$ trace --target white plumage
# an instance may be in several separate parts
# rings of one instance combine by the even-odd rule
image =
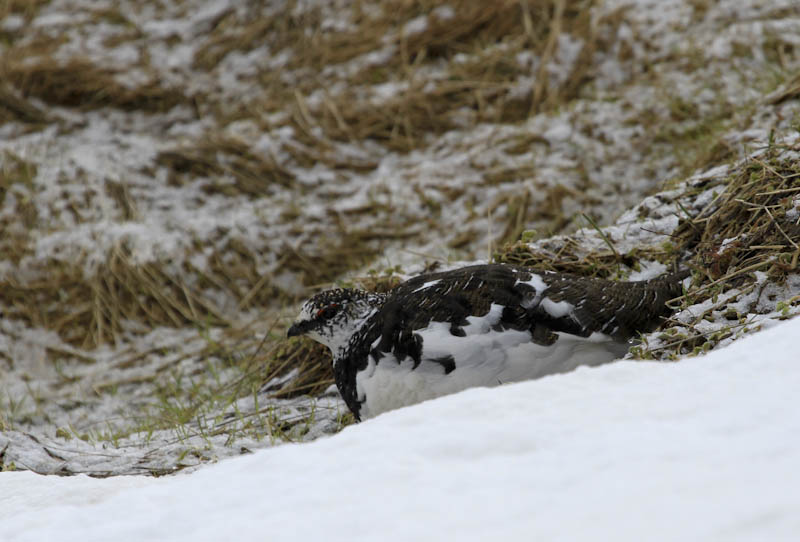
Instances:
[[[377,363],[370,358],[366,369],[358,373],[356,379],[362,418],[372,417],[386,411],[475,387],[492,387],[500,384],[538,378],[546,375],[571,371],[581,365],[594,366],[612,361],[626,354],[629,345],[617,342],[606,335],[597,332],[586,338],[561,333],[553,345],[545,346],[534,343],[530,332],[513,330],[496,331],[491,328],[499,321],[503,307],[495,304],[485,317],[469,317],[470,323],[463,327],[467,337],[452,336],[449,323],[432,321],[426,328],[417,331],[426,347],[419,366],[413,370],[413,360],[408,357],[400,361],[391,354]],[[456,369],[447,374],[440,363],[429,360],[452,356]],[[373,348],[378,345],[379,339],[372,343]]]

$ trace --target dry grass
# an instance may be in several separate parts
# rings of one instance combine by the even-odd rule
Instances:
[[[361,9],[357,2],[350,14],[351,27],[343,29],[327,25],[319,10],[297,10],[294,2],[289,2],[279,13],[264,15],[255,11],[243,18],[229,11],[219,18],[209,39],[195,57],[195,66],[212,70],[228,53],[247,52],[265,44],[272,51],[288,52],[287,67],[304,76],[287,81],[280,70],[267,70],[260,76],[265,95],[257,110],[291,112],[291,124],[302,142],[325,157],[332,141],[362,141],[369,138],[397,151],[409,151],[423,144],[428,134],[437,134],[478,121],[511,122],[521,120],[536,112],[553,109],[578,96],[585,83],[591,80],[595,53],[606,48],[620,21],[621,11],[597,21],[590,20],[594,0],[505,0],[488,3],[437,0],[419,1],[397,0],[383,3],[378,13]],[[564,80],[552,81],[548,67],[559,61],[558,36],[567,33],[583,44],[570,74]],[[370,98],[371,88],[389,82],[401,89],[388,98]],[[360,69],[342,65],[375,51],[383,51],[381,62],[363,62]],[[215,109],[217,115],[233,118],[243,115],[242,109],[225,105]],[[413,32],[405,25],[419,16],[427,16],[424,30]],[[537,68],[526,67],[515,60],[520,52],[537,59]],[[518,87],[519,79],[534,76],[529,87]],[[312,94],[322,99],[308,100]]]
[[[40,7],[49,3],[51,0],[0,0],[0,19],[2,19],[9,14],[17,14],[22,16],[29,20],[33,17]]]
[[[157,352],[137,353],[114,363],[116,378],[95,389],[98,393],[105,393],[119,386],[135,383],[137,387],[148,390],[145,400],[127,423],[115,425],[111,434],[70,433],[84,440],[118,440],[137,433],[151,434],[165,430],[174,434],[177,442],[194,436],[211,437],[224,434],[231,444],[240,437],[290,441],[302,436],[314,417],[313,409],[307,401],[306,408],[282,410],[278,401],[306,396],[317,397],[334,383],[329,356],[321,345],[304,341],[284,341],[281,330],[270,327],[260,340],[265,326],[263,322],[256,322],[242,327],[226,329],[219,343],[207,337],[206,345],[192,351],[183,351],[173,362],[161,366],[154,373],[135,369]],[[219,372],[235,370],[236,377],[220,379]],[[343,425],[353,421],[348,417],[342,417],[338,422]],[[127,368],[134,371],[129,377]]]
[[[686,219],[674,234],[680,247],[693,253],[691,264],[704,275],[705,285],[738,286],[752,279],[752,271],[764,270],[773,280],[780,282],[790,273],[797,273],[800,254],[800,222],[787,218],[787,212],[795,206],[795,197],[799,194],[800,162],[797,158],[776,159],[778,149],[773,147],[766,153],[750,160],[731,176],[724,192],[696,217]]]
[[[17,220],[13,223],[0,222],[0,251],[9,262],[16,265],[27,252],[30,234],[38,219],[38,212],[29,197],[30,193],[33,189],[33,180],[37,171],[36,165],[26,161],[12,153],[5,151],[0,154],[0,206],[4,203],[8,193],[16,184],[23,187],[16,199],[16,214]]]
[[[8,151],[3,151],[0,155],[0,204],[2,204],[9,189],[15,184],[21,184],[32,190],[33,184],[33,180],[37,171],[37,166]]]
[[[27,123],[36,126],[45,126],[48,120],[44,112],[39,108],[21,97],[14,91],[5,84],[0,84],[0,123],[17,121]]]
[[[524,119],[536,112],[553,109],[577,96],[584,83],[591,79],[593,53],[605,45],[602,35],[612,33],[618,22],[618,15],[590,24],[590,2],[580,1],[543,0],[536,2],[505,1],[479,5],[472,2],[462,2],[454,6],[452,18],[445,19],[429,16],[426,30],[409,36],[397,31],[394,54],[382,65],[366,67],[348,80],[348,89],[371,83],[395,82],[403,88],[389,99],[372,101],[347,90],[339,94],[326,96],[321,105],[310,108],[299,95],[293,113],[294,126],[310,136],[319,127],[328,139],[344,141],[373,139],[393,150],[407,151],[424,144],[426,134],[438,134],[475,121],[512,122]],[[557,54],[557,35],[566,32],[583,42],[577,61],[565,82],[549,81],[547,67]],[[524,51],[539,58],[539,68],[531,88],[515,88],[518,78],[530,72],[515,61],[517,54]],[[421,75],[422,69],[443,60],[448,64],[444,76],[433,80]],[[358,33],[368,41],[386,33],[385,25],[371,22]],[[450,3],[426,1],[425,12]],[[464,53],[464,60],[454,61],[454,56]],[[396,13],[395,6],[388,6],[387,13]]]
[[[798,206],[800,162],[796,155],[779,155],[780,148],[773,146],[765,153],[746,162],[727,179],[725,190],[697,216],[685,219],[675,232],[675,239],[682,249],[692,254],[688,263],[695,271],[692,285],[683,296],[674,301],[676,308],[685,308],[701,303],[707,304],[704,310],[694,310],[690,321],[670,320],[671,326],[659,338],[661,343],[653,347],[646,345],[636,350],[636,355],[644,358],[675,359],[680,356],[708,351],[721,341],[746,330],[749,323],[748,314],[766,310],[781,310],[781,318],[789,316],[788,305],[800,302],[797,296],[790,300],[775,299],[776,305],[766,309],[756,309],[766,288],[783,284],[789,275],[797,275],[800,255],[800,220],[795,214]],[[755,294],[745,312],[729,306],[744,294]],[[702,326],[715,312],[722,314],[727,323],[719,324],[710,331]],[[767,281],[763,283],[755,272],[766,273]]]
[[[381,252],[379,244],[367,242],[356,234],[343,233],[336,236],[337,241],[326,247],[316,247],[307,251],[303,247],[295,248],[287,244],[282,255],[283,268],[299,276],[304,285],[310,287],[318,287],[322,285],[328,285],[348,271],[365,265]]]
[[[653,260],[668,263],[674,256],[672,249],[657,248],[635,249],[627,253],[621,254],[610,250],[585,252],[578,240],[570,237],[540,244],[540,248],[533,248],[524,240],[503,247],[493,256],[496,261],[551,271],[569,273],[598,278],[611,278],[618,276],[620,264],[637,269],[639,260]]]
[[[105,342],[114,342],[123,329],[123,321],[138,322],[150,329],[159,326],[181,327],[192,324],[202,327],[208,325],[226,325],[227,321],[217,307],[198,291],[167,271],[165,266],[153,263],[137,265],[120,249],[113,253],[95,275],[87,279],[81,266],[68,266],[61,263],[43,267],[40,279],[22,283],[10,278],[4,278],[0,283],[4,302],[8,308],[6,316],[26,321],[30,326],[56,331],[65,342],[80,348],[91,349]]]
[[[6,52],[0,65],[0,79],[15,88],[24,98],[34,97],[52,105],[89,109],[108,106],[130,111],[162,112],[180,104],[192,104],[191,99],[178,89],[163,88],[155,81],[132,88],[118,82],[115,70],[98,66],[87,59],[74,58],[63,64],[48,56],[57,43],[48,43],[43,51],[20,50]]]
[[[279,345],[275,352],[269,355],[264,361],[268,361],[274,369],[263,373],[259,380],[266,383],[272,378],[281,376],[292,369],[298,369],[298,377],[291,380],[289,384],[274,392],[273,396],[277,398],[289,398],[301,395],[318,396],[334,383],[331,355],[328,348],[316,342],[299,339],[293,339]],[[258,366],[265,367],[264,362]]]
[[[0,287],[7,317],[23,320],[31,326],[54,331],[67,343],[77,348],[92,349],[103,343],[115,343],[120,335],[135,323],[143,330],[165,325],[178,328],[192,325],[200,328],[230,325],[227,316],[205,292],[223,291],[238,301],[238,309],[273,307],[277,308],[297,301],[272,284],[271,276],[258,273],[256,256],[245,246],[233,240],[212,255],[206,272],[189,266],[179,275],[165,262],[135,263],[122,247],[113,251],[108,260],[87,278],[81,264],[42,263],[36,274],[41,278],[22,282],[7,276],[0,280]],[[357,232],[341,232],[336,243],[310,247],[306,250],[285,245],[280,265],[283,270],[297,275],[307,287],[328,285],[348,271],[365,265],[379,254],[383,235],[398,235],[398,232]],[[6,236],[0,243],[12,260],[18,261],[29,252],[27,235]],[[190,286],[183,275],[195,278]],[[382,280],[373,280],[378,289]]]
[[[179,185],[184,183],[181,174],[185,174],[190,180],[201,176],[220,181],[225,177],[233,178],[233,184],[221,182],[206,187],[207,192],[229,195],[244,194],[257,197],[268,194],[271,182],[286,186],[291,185],[293,177],[288,171],[279,165],[274,157],[252,152],[247,144],[232,138],[214,137],[192,145],[160,153],[156,159],[157,163],[167,167],[172,173],[170,180],[171,184]]]
[[[193,61],[197,70],[213,70],[226,55],[266,45],[275,53],[290,49],[289,68],[309,72],[294,85],[281,80],[279,69],[261,75],[266,98],[255,110],[236,109],[228,120],[257,117],[260,112],[285,111],[296,136],[281,147],[296,163],[307,166],[320,162],[337,169],[365,171],[376,167],[374,160],[347,158],[336,142],[373,140],[403,152],[421,145],[427,135],[458,127],[465,111],[472,111],[471,120],[516,120],[574,97],[590,71],[593,51],[604,46],[602,36],[618,23],[610,19],[590,24],[591,0],[506,0],[479,5],[465,0],[393,0],[370,12],[354,3],[350,28],[330,27],[319,9],[301,9],[291,0],[281,11],[265,17],[255,3],[248,14],[226,9],[211,24],[210,36]],[[163,261],[136,266],[121,247],[89,278],[81,267],[41,263],[42,280],[20,281],[5,279],[0,287],[13,316],[57,333],[70,345],[89,348],[117,339],[126,320],[143,327],[226,324],[220,310],[202,294],[204,288],[230,293],[242,309],[287,303],[269,277],[257,273],[257,258],[246,245],[232,241],[212,254],[208,270],[183,269],[194,280],[185,282]],[[50,121],[31,100],[84,110],[105,107],[151,112],[162,112],[180,104],[195,106],[195,99],[214,113],[214,101],[205,96],[189,97],[179,89],[163,88],[156,81],[130,88],[120,83],[118,71],[77,56],[63,63],[55,59],[63,38],[39,37],[25,46],[7,48],[0,62],[0,120],[21,120],[37,127]],[[270,193],[270,185],[294,186],[293,176],[275,156],[254,152],[248,142],[215,134],[159,154],[155,163],[170,170],[169,182],[178,185],[204,177],[207,193],[261,197]],[[284,247],[278,258],[281,269],[294,274],[308,287],[329,284],[350,270],[365,266],[380,253],[387,240],[415,236],[412,225],[387,222],[383,230],[358,230],[347,224],[350,215],[341,217],[336,230],[325,233],[338,242]],[[386,46],[391,52],[381,65],[368,66],[344,76],[345,89],[391,81],[408,84],[406,90],[379,104],[356,98],[349,89],[340,94],[326,94],[320,105],[311,106],[307,97],[331,82],[319,72]],[[564,31],[583,41],[583,50],[570,78],[556,86],[548,80],[546,65],[557,57],[557,37]],[[528,219],[529,204],[508,201],[500,241],[516,240]],[[535,85],[527,92],[512,92],[513,83],[527,71],[513,59],[524,50],[541,59]],[[137,220],[137,208],[123,182],[106,182],[106,190],[116,203],[123,220]],[[23,230],[2,240],[4,250],[16,263],[31,250]],[[0,14],[13,12],[31,16],[42,2],[0,2]],[[0,181],[0,198],[21,169],[8,161]],[[95,10],[92,16],[124,26],[129,24],[116,10]],[[18,204],[28,230],[37,223],[37,210],[23,201]],[[427,27],[419,33],[404,32],[405,24],[421,15],[427,15]],[[424,69],[441,64],[447,67],[439,80],[431,81],[419,75]],[[372,207],[359,212],[378,213],[386,210]]]
[[[797,73],[778,89],[766,97],[766,101],[771,104],[776,105],[792,99],[800,98],[800,73]]]
[[[182,89],[162,87],[157,80],[130,88],[121,82],[125,74],[83,58],[55,61],[60,38],[16,48],[13,36],[0,36],[9,43],[0,61],[0,122],[26,122],[32,130],[54,122],[38,103],[84,110],[106,107],[157,114],[182,104],[216,117],[221,130],[157,155],[156,164],[169,170],[168,182],[177,185],[201,181],[208,195],[263,197],[276,185],[298,189],[288,164],[310,167],[319,162],[343,172],[375,169],[377,159],[347,156],[345,143],[371,141],[403,153],[425,145],[431,135],[484,122],[517,122],[539,112],[555,111],[582,94],[593,75],[597,53],[607,52],[623,17],[622,10],[597,21],[590,17],[597,0],[506,0],[479,3],[467,0],[389,0],[372,12],[354,1],[348,28],[328,24],[320,9],[302,9],[292,0],[274,15],[262,16],[263,3],[253,2],[250,13],[228,8],[212,21],[209,36],[194,58],[194,70],[212,72],[230,53],[245,53],[266,45],[271,55],[288,52],[286,69],[268,68],[258,75],[259,97],[254,103],[224,103],[213,94],[188,96]],[[219,434],[229,430],[228,422],[215,419],[235,401],[248,396],[288,399],[303,395],[318,396],[333,383],[329,351],[308,340],[286,340],[278,325],[260,345],[255,338],[266,326],[261,322],[235,327],[212,299],[231,298],[243,309],[283,307],[293,301],[257,270],[260,259],[246,244],[233,240],[215,247],[206,269],[186,265],[178,271],[165,260],[138,266],[121,246],[88,278],[79,263],[41,262],[39,280],[0,279],[3,316],[56,332],[68,345],[89,350],[137,330],[149,331],[158,326],[196,327],[201,335],[211,326],[224,328],[220,344],[212,341],[196,355],[193,378],[209,377],[190,389],[174,385],[159,387],[161,406],[143,419],[140,430],[174,429]],[[800,224],[786,219],[800,174],[798,161],[778,160],[769,152],[732,175],[723,194],[698,216],[685,219],[669,245],[618,253],[613,246],[586,254],[577,240],[568,237],[539,243],[534,250],[526,241],[513,244],[531,222],[547,221],[543,235],[560,231],[569,219],[560,212],[563,198],[581,199],[561,186],[546,188],[544,203],[535,205],[528,190],[503,195],[490,205],[500,226],[493,241],[504,247],[495,255],[498,261],[598,277],[616,277],[622,264],[634,269],[642,259],[671,263],[684,253],[697,272],[682,304],[695,303],[754,283],[753,271],[765,271],[775,282],[797,271]],[[315,241],[297,245],[287,242],[276,256],[281,271],[296,276],[308,290],[326,286],[379,257],[387,240],[416,236],[415,225],[392,222],[390,209],[371,203],[338,216],[337,225],[300,224],[290,235]],[[703,151],[689,156],[688,167],[728,160],[732,150],[715,140],[729,111],[721,108],[718,115],[679,132],[666,130],[662,136],[667,145],[684,140],[689,151],[704,139]],[[17,198],[18,221],[12,229],[1,223],[0,250],[14,266],[31,251],[29,234],[38,224],[38,211],[26,198]],[[294,130],[279,149],[281,158],[254,151],[249,142],[221,135],[224,126],[242,119],[262,124],[266,131],[288,126]],[[241,430],[251,435],[288,434],[305,420],[272,417],[270,404],[236,418]],[[29,185],[37,169],[16,156],[0,156],[0,204],[17,183]],[[563,79],[554,80],[549,66],[560,63],[559,36],[566,34],[580,43],[577,59]],[[137,220],[137,208],[123,181],[104,184],[124,220]],[[533,165],[485,172],[485,183],[494,186],[533,177]],[[0,17],[16,12],[29,19],[46,0],[0,0]],[[696,105],[675,100],[668,104],[675,124],[698,117]],[[399,280],[391,274],[364,277],[356,281],[369,290],[387,290]],[[213,364],[241,369],[240,377],[218,384],[206,373]],[[387,216],[383,229],[357,230],[358,213]],[[363,62],[357,70],[343,64],[376,50],[386,53],[379,63]],[[547,140],[533,133],[507,152],[522,153]],[[94,16],[122,26],[130,24],[113,8],[95,11]],[[776,104],[799,96],[795,79],[771,99]],[[407,23],[424,14],[428,25],[418,33],[403,31]],[[707,340],[697,333],[674,351],[697,347]],[[135,27],[109,40],[138,40]],[[148,385],[158,385],[172,367],[149,377]],[[205,414],[216,420],[207,428],[192,425]],[[11,414],[0,412],[0,431],[14,420]],[[474,233],[466,229],[453,246],[468,242]],[[708,1],[693,1],[697,14],[708,9]],[[298,211],[283,209],[287,223],[298,218]],[[399,89],[386,98],[378,90],[392,85]],[[138,354],[122,362],[134,366],[144,358]],[[62,357],[81,356],[78,350],[55,353]],[[88,351],[81,362],[95,361]],[[789,54],[784,43],[776,54]],[[518,57],[536,60],[527,66]]]

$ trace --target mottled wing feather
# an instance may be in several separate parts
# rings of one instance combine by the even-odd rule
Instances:
[[[508,265],[480,265],[415,277],[397,287],[388,298],[381,312],[383,317],[381,350],[387,348],[394,339],[409,335],[434,321],[451,323],[451,333],[458,335],[468,316],[485,316],[493,303],[504,307],[501,324],[505,328],[533,331],[535,341],[553,342],[552,331],[586,337],[595,332],[603,333],[623,342],[641,331],[650,330],[660,322],[663,315],[669,312],[664,302],[681,294],[680,281],[687,273],[681,273],[650,281],[632,282],[617,282],[534,270]],[[567,314],[553,316],[540,301],[546,298],[556,303],[564,301],[573,306]],[[531,304],[527,302],[538,293],[528,283],[536,273],[547,287],[539,297],[539,303]]]
[[[543,295],[555,302],[567,301],[574,307],[569,316],[554,319],[541,304],[531,309],[536,319],[558,331],[586,337],[595,332],[600,332],[621,341],[627,340],[641,332],[650,331],[661,323],[663,316],[671,312],[666,302],[682,293],[681,280],[689,275],[686,271],[649,281],[619,282],[556,274],[542,275],[548,286]]]
[[[516,276],[511,266],[488,265],[490,266],[473,266],[415,277],[398,286],[387,300],[383,310],[390,327],[400,324],[411,331],[426,327],[430,321],[449,322],[456,326],[466,325],[468,316],[485,316],[493,303],[508,307],[519,306],[522,299],[522,293],[514,288]]]

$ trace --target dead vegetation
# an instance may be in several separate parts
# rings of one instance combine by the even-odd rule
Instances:
[[[554,109],[578,96],[585,83],[591,81],[597,53],[607,48],[621,18],[621,11],[592,22],[591,13],[595,0],[506,0],[488,3],[436,0],[417,1],[397,0],[382,3],[379,9],[368,10],[354,4],[347,29],[328,24],[319,9],[297,10],[295,2],[288,2],[281,10],[263,13],[255,8],[244,16],[229,12],[218,18],[209,39],[195,56],[195,66],[213,70],[230,53],[246,53],[263,46],[287,56],[287,66],[305,77],[286,79],[279,70],[266,70],[260,77],[266,95],[256,109],[288,112],[299,139],[311,147],[324,147],[332,141],[349,142],[373,140],[393,150],[405,152],[423,145],[427,136],[478,122],[515,122],[541,111]],[[580,46],[570,74],[562,80],[552,78],[550,66],[561,61],[564,36],[569,36]],[[222,105],[216,113],[222,116],[240,117],[241,110]],[[530,83],[519,83],[534,70]]]
[[[38,127],[45,126],[48,120],[44,112],[38,107],[21,97],[6,84],[0,84],[0,123],[19,121]]]
[[[766,97],[766,101],[771,104],[776,105],[792,99],[796,99],[800,97],[800,73],[797,73],[779,88],[775,91],[771,93]]]
[[[275,391],[273,396],[277,398],[289,398],[303,395],[318,396],[331,386],[334,382],[331,357],[330,351],[324,346],[315,342],[297,339],[285,342],[281,341],[275,352],[267,357],[260,363],[256,362],[252,365],[262,373],[258,380],[262,382],[268,382],[274,378],[282,376],[291,369],[297,369],[298,375],[288,384]],[[271,374],[263,370],[265,360],[275,367]]]
[[[130,432],[170,430],[180,427],[210,437],[221,434],[230,436],[231,440],[245,436],[262,437],[266,434],[275,439],[292,441],[302,436],[302,426],[308,424],[314,412],[295,412],[290,416],[282,415],[275,401],[307,397],[318,397],[333,384],[333,374],[329,355],[323,346],[303,341],[285,341],[270,328],[262,339],[253,338],[262,334],[262,325],[228,330],[225,344],[210,341],[203,350],[194,354],[199,359],[218,359],[221,366],[229,365],[236,368],[237,377],[228,381],[209,381],[201,363],[197,372],[171,376],[163,375],[154,382],[159,388],[156,394],[160,401],[150,404],[151,415],[142,418],[142,426],[127,428]],[[186,385],[193,379],[199,379],[204,385]],[[236,405],[242,400],[252,399],[245,407]],[[253,352],[244,357],[242,352]],[[340,423],[350,423],[343,418]]]
[[[179,185],[184,182],[179,175],[184,174],[191,179],[199,177],[218,181],[204,189],[210,193],[220,193],[227,195],[244,194],[255,197],[264,196],[270,192],[269,185],[275,183],[285,186],[291,185],[293,175],[277,163],[275,157],[262,153],[254,153],[246,143],[232,138],[215,137],[190,146],[180,147],[170,151],[164,151],[156,158],[156,162],[169,168],[173,174],[170,179],[171,184]],[[220,182],[226,178],[233,178],[233,184]]]
[[[21,15],[27,19],[30,20],[40,7],[47,4],[50,0],[0,0],[0,19],[1,19],[10,14],[16,14]]]
[[[293,126],[312,139],[318,127],[328,139],[341,141],[374,140],[393,150],[405,152],[424,144],[426,134],[437,134],[475,122],[516,122],[540,111],[554,108],[577,96],[584,83],[591,79],[594,54],[604,47],[604,34],[612,34],[619,20],[616,15],[590,25],[591,1],[542,0],[535,2],[504,1],[478,5],[472,2],[426,2],[424,8],[399,1],[410,10],[406,11],[391,3],[384,8],[388,20],[398,20],[396,13],[428,13],[426,23],[421,31],[409,32],[409,18],[399,18],[406,24],[393,27],[394,40],[386,46],[389,57],[378,65],[367,64],[348,78],[344,93],[325,93],[321,103],[311,106],[297,93],[292,116]],[[573,70],[564,81],[554,81],[548,75],[548,66],[559,54],[558,39],[564,32],[582,43]],[[387,31],[387,21],[367,20],[358,31],[359,46],[366,40],[378,43]],[[519,78],[532,69],[516,60],[520,54],[538,59],[534,83],[520,86]],[[363,84],[378,86],[394,85],[395,91],[387,100],[363,94]],[[430,67],[446,61],[446,73],[433,79],[426,75]],[[296,60],[314,66],[316,58]],[[347,44],[337,44],[336,51],[347,51]],[[356,57],[358,48],[343,57]],[[331,50],[324,47],[310,50]]]
[[[102,107],[116,107],[127,111],[164,112],[177,105],[192,103],[191,98],[186,96],[181,90],[161,87],[156,80],[134,87],[129,87],[119,82],[117,71],[110,68],[100,67],[87,58],[73,58],[63,64],[48,55],[55,43],[49,43],[46,50],[38,54],[27,50],[6,52],[0,63],[0,79],[17,90],[23,98],[33,97],[52,105],[78,108],[84,110]],[[3,108],[37,118],[32,105],[13,104],[13,95],[1,95]]]
[[[211,254],[207,269],[197,269],[188,262],[179,270],[165,260],[138,264],[123,244],[119,246],[87,277],[83,262],[41,262],[28,270],[28,280],[18,280],[10,276],[0,277],[0,288],[6,308],[4,316],[25,321],[29,326],[54,331],[66,343],[77,348],[91,350],[105,343],[116,344],[123,333],[136,329],[143,331],[160,326],[179,328],[189,325],[198,328],[231,325],[231,309],[217,306],[213,292],[223,292],[238,303],[237,310],[269,307],[275,309],[296,301],[273,283],[273,276],[258,273],[258,259],[251,248],[231,238],[220,251]],[[328,285],[348,271],[365,266],[379,254],[384,239],[404,235],[400,230],[366,231],[341,229],[334,237],[337,241],[321,246],[295,247],[287,243],[278,257],[279,268],[298,277],[302,284],[309,287]],[[9,259],[18,263],[30,254],[28,230],[9,229],[0,244]],[[20,203],[22,213],[30,213],[30,221],[36,221],[35,209],[24,201]],[[0,203],[4,193],[0,181]],[[376,288],[382,282],[373,279]],[[126,200],[123,191],[118,199]]]
[[[724,192],[695,217],[687,217],[675,232],[675,237],[681,247],[693,255],[687,263],[695,272],[691,286],[682,297],[675,300],[675,308],[701,307],[687,312],[688,318],[671,319],[657,346],[646,345],[635,352],[638,356],[647,358],[674,359],[681,355],[706,352],[722,341],[746,332],[754,321],[754,315],[774,312],[777,319],[789,317],[795,312],[792,307],[800,304],[800,295],[783,299],[776,297],[791,276],[797,279],[800,254],[800,186],[800,162],[796,153],[779,153],[783,148],[772,145],[766,152],[745,162],[728,178]],[[721,318],[728,321],[726,325],[719,325]],[[709,327],[708,320],[716,324]]]
[[[121,248],[110,255],[108,261],[98,269],[95,275],[87,279],[83,267],[58,264],[43,267],[40,278],[22,282],[7,278],[0,281],[4,302],[9,308],[4,316],[26,321],[31,327],[54,330],[63,341],[75,347],[90,350],[104,343],[115,343],[123,329],[123,322],[136,322],[148,329],[159,326],[183,327],[187,325],[227,325],[227,320],[220,310],[200,292],[166,270],[166,266],[155,264],[137,264]]]
[[[674,234],[680,248],[694,253],[691,263],[702,273],[707,287],[714,285],[738,285],[747,280],[747,275],[759,270],[765,272],[773,281],[782,282],[788,273],[797,273],[800,254],[800,221],[796,215],[799,194],[800,160],[793,158],[776,159],[777,149],[771,148],[764,154],[748,160],[731,177],[724,192],[696,217],[687,217]]]
[[[609,250],[586,252],[579,240],[568,237],[549,242],[545,242],[534,247],[523,241],[502,247],[493,257],[499,262],[525,266],[538,269],[601,278],[610,278],[618,275],[621,264],[629,268],[637,268],[639,260],[652,260],[665,262],[674,256],[672,249],[654,248],[640,248],[624,254]]]
[[[301,247],[295,248],[287,244],[281,258],[285,261],[284,268],[300,277],[304,285],[310,287],[317,287],[330,284],[348,271],[365,265],[380,253],[379,245],[360,239],[357,232],[349,235],[345,232],[340,232],[343,236],[338,238],[327,250],[306,251]]]
[[[800,222],[792,211],[798,204],[800,169],[800,161],[794,158],[776,160],[777,148],[773,148],[765,153],[744,163],[725,182],[725,190],[698,215],[693,217],[684,211],[679,227],[671,236],[669,245],[661,248],[637,249],[629,253],[620,254],[609,244],[609,250],[585,253],[577,239],[568,236],[538,243],[535,249],[528,243],[529,239],[503,247],[494,257],[499,261],[558,271],[605,277],[613,275],[619,263],[632,268],[638,260],[646,258],[666,262],[680,254],[692,254],[686,263],[699,272],[696,278],[702,282],[721,284],[756,270],[766,271],[774,280],[782,281],[788,273],[797,272],[800,253]],[[682,197],[689,197],[709,187],[704,183],[697,183]]]
[[[36,224],[38,217],[38,212],[29,196],[33,185],[33,179],[37,171],[37,166],[9,152],[1,152],[0,157],[0,205],[4,204],[11,191],[16,202],[16,219],[12,224],[0,219],[0,251],[8,261],[16,265],[29,250],[30,229]]]

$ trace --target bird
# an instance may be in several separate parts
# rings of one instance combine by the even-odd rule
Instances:
[[[395,409],[475,387],[487,387],[567,372],[581,366],[595,366],[621,358],[640,334],[654,330],[671,311],[666,302],[681,295],[688,269],[643,281],[614,281],[506,264],[480,264],[415,276],[383,294],[350,288],[334,288],[317,293],[303,304],[299,315],[287,331],[288,337],[307,336],[331,349],[336,387],[357,421]]]

